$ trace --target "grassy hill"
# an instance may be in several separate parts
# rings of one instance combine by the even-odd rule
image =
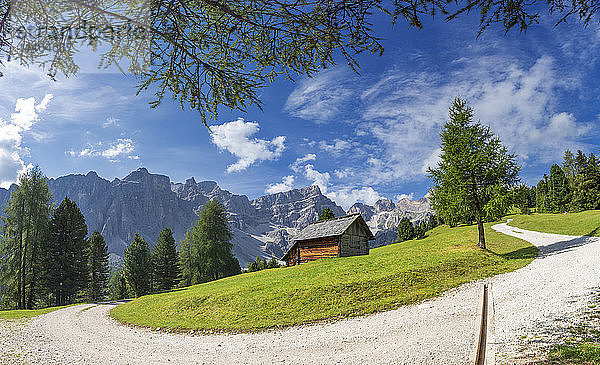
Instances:
[[[556,214],[544,214],[518,215],[512,216],[513,220],[509,225],[524,229],[542,232],[560,234],[582,236],[580,235],[600,236],[600,210],[591,210],[578,213]]]
[[[408,241],[371,250],[368,256],[326,259],[287,268],[272,269],[240,275],[171,292],[145,296],[112,309],[111,316],[124,323],[179,330],[224,331],[230,332],[249,331],[367,314],[392,309],[439,295],[449,289],[470,281],[518,269],[530,263],[537,254],[537,248],[524,241],[497,233],[486,224],[489,251],[483,251],[476,247],[477,231],[475,226],[451,228],[443,226],[430,231],[425,239]]]
[[[29,318],[56,311],[56,310],[68,307],[69,306],[60,306],[56,307],[51,307],[40,309],[36,309],[26,310],[28,309],[20,310],[0,310],[0,320],[8,320],[25,318]]]

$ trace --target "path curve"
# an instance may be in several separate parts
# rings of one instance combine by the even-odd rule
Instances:
[[[116,304],[82,305],[66,308],[26,321],[0,321],[0,363],[87,364],[242,364],[298,363],[389,364],[466,364],[472,361],[476,338],[482,281],[476,281],[459,287],[436,299],[386,312],[324,324],[302,326],[253,334],[197,336],[163,333],[120,325],[108,318],[108,312]],[[600,240],[593,238],[578,238],[525,231],[501,224],[492,227],[498,231],[525,239],[540,247],[540,256],[528,266],[514,272],[497,276],[491,279],[495,304],[495,334],[492,338],[492,351],[498,351],[497,361],[509,363],[520,354],[524,341],[520,336],[540,328],[553,328],[557,318],[565,318],[565,314],[585,307],[590,289],[599,285],[600,273],[596,264],[591,262],[600,256]]]

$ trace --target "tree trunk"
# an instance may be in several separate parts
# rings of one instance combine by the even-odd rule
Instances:
[[[483,221],[481,217],[478,217],[477,219],[478,233],[478,238],[479,236],[478,242],[478,246],[483,249],[486,249],[486,245],[485,238]]]

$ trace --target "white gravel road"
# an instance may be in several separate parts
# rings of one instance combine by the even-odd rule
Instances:
[[[0,321],[0,363],[67,364],[249,364],[291,363],[330,364],[466,364],[472,361],[479,318],[482,280],[464,285],[434,300],[378,314],[330,323],[296,327],[253,334],[196,336],[164,333],[122,326],[108,318],[108,312],[115,304],[83,305],[71,307],[29,320]],[[524,353],[523,348],[537,347],[553,337],[556,329],[575,319],[578,312],[587,307],[590,291],[600,284],[600,240],[595,238],[577,238],[524,231],[501,224],[493,227],[499,231],[528,240],[541,248],[541,256],[525,268],[490,279],[495,307],[491,350],[499,352],[495,357],[498,362],[515,363]]]

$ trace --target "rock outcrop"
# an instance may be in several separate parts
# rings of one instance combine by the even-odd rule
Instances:
[[[246,195],[237,195],[222,189],[213,181],[196,182],[193,177],[182,183],[172,183],[168,176],[150,173],[144,168],[139,168],[122,179],[105,180],[92,171],[85,175],[75,174],[47,180],[54,200],[57,205],[67,196],[76,202],[85,217],[89,233],[97,230],[103,234],[115,263],[137,231],[152,245],[155,243],[161,228],[170,227],[177,241],[183,240],[186,231],[198,218],[197,214],[210,199],[217,199],[223,203],[230,215],[233,235],[233,251],[243,267],[258,256],[280,258],[286,252],[294,235],[310,223],[318,219],[319,213],[325,208],[330,208],[337,217],[347,214],[344,210],[322,194],[317,185],[264,196],[250,201]],[[396,237],[397,224],[404,215],[415,221],[425,219],[431,212],[427,198],[415,201],[402,200],[396,204],[390,200],[382,199],[373,206],[357,203],[347,213],[361,212],[377,238],[373,246],[378,246],[392,242]],[[0,206],[4,206],[10,195],[10,190],[0,189]]]

